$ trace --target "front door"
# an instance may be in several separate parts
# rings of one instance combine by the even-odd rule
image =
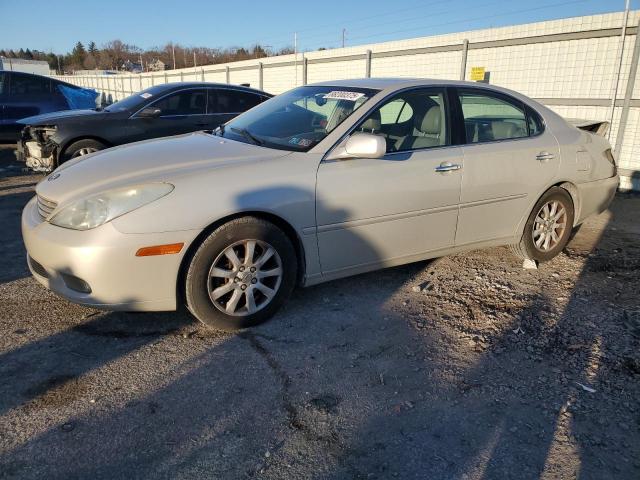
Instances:
[[[317,176],[316,212],[319,252],[323,274],[330,277],[404,263],[422,258],[425,253],[454,245],[463,162],[461,148],[450,145],[450,131],[444,90],[430,88],[409,90],[398,94],[368,115],[355,129],[384,136],[387,143],[387,155],[379,159],[354,158],[342,160],[321,162]]]
[[[463,146],[465,169],[462,184],[460,211],[455,245],[461,245],[497,239],[508,239],[515,235],[521,219],[528,215],[530,209],[554,177],[559,167],[560,153],[556,139],[549,131],[545,131],[540,116],[517,99],[481,88],[457,90],[464,124],[467,144]]]
[[[146,106],[145,108],[156,108],[160,110],[160,116],[153,118],[134,116],[129,120],[131,126],[130,131],[134,133],[129,141],[135,141],[152,138],[176,135],[206,129],[207,125],[206,106],[207,98],[205,89],[185,89],[168,95]]]

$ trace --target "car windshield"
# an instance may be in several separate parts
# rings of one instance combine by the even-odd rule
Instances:
[[[216,130],[215,134],[238,141],[279,149],[295,151],[307,151],[321,141],[333,130],[369,99],[378,92],[377,90],[349,87],[315,86],[305,86],[297,88],[275,97],[265,102],[234,119]]]
[[[155,86],[136,93],[110,105],[104,109],[104,111],[111,112],[122,112],[141,108],[143,104],[144,104],[165,91],[165,89],[159,86]]]

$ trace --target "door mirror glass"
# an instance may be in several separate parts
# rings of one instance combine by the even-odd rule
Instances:
[[[162,110],[158,108],[154,107],[147,107],[138,112],[137,116],[143,118],[156,118],[160,116],[162,112]]]
[[[386,142],[383,136],[370,133],[356,132],[349,137],[342,147],[338,147],[336,150],[328,159],[332,160],[337,159],[360,158],[382,158],[386,153]]]

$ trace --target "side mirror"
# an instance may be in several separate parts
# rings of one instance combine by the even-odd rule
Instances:
[[[351,135],[342,145],[337,147],[330,155],[327,159],[332,160],[355,158],[380,158],[386,155],[386,142],[385,137],[370,133],[358,132]]]
[[[153,107],[147,107],[143,109],[135,116],[142,118],[156,118],[160,116],[162,112],[161,109]]]

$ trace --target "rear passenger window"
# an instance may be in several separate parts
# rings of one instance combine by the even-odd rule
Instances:
[[[10,84],[10,91],[11,95],[22,95],[35,94],[50,93],[50,79],[33,75],[28,75],[13,73]]]
[[[478,143],[527,137],[528,131],[527,117],[522,105],[511,101],[501,96],[484,93],[461,91],[459,95],[465,126],[466,139],[468,143]]]
[[[236,90],[226,89],[210,90],[208,113],[241,113],[254,107],[263,101],[263,97],[253,93]]]
[[[543,125],[542,120],[538,114],[531,108],[527,107],[527,111],[529,130],[529,135],[534,136],[539,135],[543,130]]]

